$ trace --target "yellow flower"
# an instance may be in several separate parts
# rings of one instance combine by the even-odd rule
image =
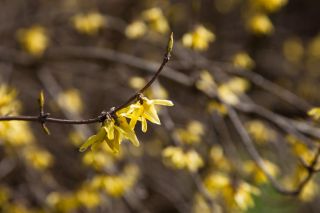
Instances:
[[[239,98],[238,96],[242,94],[249,89],[249,82],[243,78],[235,77],[225,83],[219,86],[218,89],[218,96],[225,102],[231,105],[234,105],[238,103],[239,102]]]
[[[195,86],[196,84],[197,89],[198,89],[206,93],[210,94],[214,94],[216,91],[217,86],[212,75],[206,70],[201,71],[198,81],[197,79]]]
[[[109,168],[113,165],[113,161],[111,155],[107,155],[107,154],[101,151],[97,151],[93,152],[86,152],[82,160],[85,165],[93,166],[95,169],[100,170],[104,168],[109,167]]]
[[[238,52],[233,58],[233,63],[235,67],[245,69],[251,70],[255,65],[255,63],[251,57],[245,52]]]
[[[17,94],[16,90],[10,88],[6,85],[2,84],[0,87],[0,115],[5,115],[14,112],[19,111],[20,107],[20,103],[16,99]]]
[[[225,105],[220,103],[216,101],[210,101],[207,106],[207,109],[209,113],[216,112],[221,116],[223,116],[227,115],[228,112],[226,107]]]
[[[204,133],[204,127],[200,122],[196,121],[192,121],[190,122],[189,122],[186,129],[184,129],[180,128],[175,130],[173,134],[174,136],[175,137],[180,141],[187,144],[193,144],[198,143],[201,141],[201,137]]]
[[[291,145],[292,152],[301,159],[307,164],[309,165],[313,159],[315,154],[315,150],[314,149],[312,150],[309,149],[306,144],[305,144],[297,138],[296,137],[292,135],[288,135],[286,138],[286,139]]]
[[[15,121],[12,121],[8,122],[0,122],[0,138],[4,139],[6,144],[13,146],[21,146],[29,144],[33,142],[34,142],[34,137],[29,126],[27,122]]]
[[[136,166],[132,165],[127,165],[122,173],[118,175],[104,175],[96,176],[92,179],[90,183],[90,187],[93,189],[100,189],[107,193],[109,195],[113,197],[120,197],[124,195],[127,191],[131,189],[134,184],[136,183],[138,176],[138,170]]]
[[[271,34],[274,30],[274,29],[273,25],[268,16],[267,16],[263,14],[257,14],[255,15],[249,19],[248,26],[250,30],[254,33],[258,35],[267,35]]]
[[[301,182],[301,181],[305,179],[307,175],[307,171],[305,167],[300,165],[296,167],[292,174],[290,174],[284,178],[282,182],[285,187],[292,189],[296,189],[296,188]],[[313,200],[317,195],[319,191],[319,188],[317,182],[313,179],[312,179],[308,181],[308,182],[303,188],[299,195],[299,199],[304,202],[309,202]]]
[[[165,148],[162,153],[163,159],[164,159],[164,163],[169,166],[179,169],[183,169],[185,166],[185,156],[183,151],[180,147],[176,147],[170,146],[166,148]]]
[[[72,19],[72,22],[74,27],[78,32],[83,33],[89,35],[93,35],[97,34],[100,29],[106,24],[106,18],[101,14],[97,12],[91,12],[87,14],[79,14],[75,15]]]
[[[139,146],[139,142],[136,135],[134,131],[129,125],[126,119],[127,118],[121,117],[123,116],[118,116],[117,119],[117,125],[113,118],[107,119],[106,121],[100,129],[97,134],[90,137],[88,139],[80,148],[81,153],[87,149],[87,148],[95,144],[103,142],[106,142],[112,150],[116,153],[118,153],[120,149],[120,145],[123,139],[128,139],[133,145],[138,146]]]
[[[260,144],[265,144],[270,141],[274,140],[276,136],[276,134],[271,128],[267,126],[262,122],[258,120],[252,120],[247,122],[246,122],[245,126],[248,132],[255,141]]]
[[[319,191],[319,189],[318,182],[317,184],[314,180],[310,180],[304,187],[302,190],[301,194],[299,195],[299,199],[306,202],[308,201],[312,201],[317,195]]]
[[[266,176],[262,170],[252,161],[247,161],[243,163],[243,168],[245,173],[253,177],[256,183],[259,184],[267,183],[268,181],[267,177]],[[271,162],[266,160],[264,160],[264,164],[267,170],[272,177],[276,177],[279,172],[279,170],[277,166]]]
[[[313,108],[308,111],[308,115],[314,119],[315,120],[319,120],[320,118],[320,107],[315,107],[317,108]]]
[[[237,189],[235,194],[234,195],[234,200],[238,207],[242,210],[246,210],[250,207],[253,207],[254,205],[254,201],[252,197],[252,195],[258,195],[260,194],[260,190],[257,188],[244,182],[241,182]]]
[[[222,171],[231,171],[231,165],[228,159],[226,158],[222,148],[218,145],[215,145],[211,147],[210,154],[210,159],[211,159],[214,166],[216,168]]]
[[[147,29],[147,28],[146,24],[142,21],[135,21],[133,22],[125,28],[125,34],[128,38],[133,39],[135,39],[141,37],[146,33]]]
[[[257,2],[256,3],[269,12],[275,12],[285,5],[287,2],[287,0],[257,0],[259,1],[253,0]]]
[[[83,109],[83,105],[80,93],[77,89],[70,89],[65,91],[64,91],[57,96],[57,101],[60,107],[63,108],[69,112],[75,114],[80,113]]]
[[[209,204],[206,200],[200,193],[196,193],[193,200],[192,212],[195,213],[213,213],[211,212],[218,213],[223,213],[223,208],[216,202],[215,202],[211,205],[209,205]]]
[[[52,192],[46,197],[46,201],[50,207],[54,208],[56,212],[71,212],[75,209],[77,205],[77,201],[76,197],[71,195],[72,194],[64,194],[57,192]]]
[[[169,26],[167,21],[161,9],[156,7],[147,10],[142,13],[142,17],[149,25],[154,31],[164,34],[165,33],[169,30]]]
[[[27,29],[23,29],[18,31],[18,39],[25,50],[29,53],[35,56],[41,56],[46,49],[48,45],[49,41],[46,30],[43,27],[35,25]]]
[[[196,26],[193,32],[186,33],[183,37],[182,40],[183,45],[187,47],[192,48],[196,50],[202,51],[208,49],[210,43],[214,41],[215,39],[215,34],[208,30],[208,29],[201,25],[197,25],[199,26]]]
[[[130,105],[128,111],[122,114],[127,117],[131,119],[130,122],[130,128],[134,128],[138,120],[141,121],[142,127],[142,131],[145,132],[147,131],[147,120],[148,120],[153,123],[160,125],[160,120],[157,113],[155,106],[155,105],[172,106],[174,106],[172,102],[168,100],[162,100],[158,99],[150,100],[146,97],[142,97],[137,103]]]
[[[76,198],[80,205],[84,206],[89,209],[97,207],[100,204],[101,200],[101,199],[98,193],[92,190],[86,188],[82,188],[76,192]]]
[[[196,172],[199,168],[203,167],[204,163],[200,155],[194,150],[189,150],[186,154],[186,169],[191,172]]]
[[[27,147],[24,151],[24,155],[27,161],[30,165],[36,169],[41,170],[43,170],[47,168],[52,164],[53,160],[53,159],[50,153],[44,150],[34,147]]]
[[[213,173],[212,173],[205,178],[204,181],[204,185],[212,197],[215,198],[221,194],[223,189],[227,187],[230,183],[230,180],[228,176],[223,173],[217,172]]]
[[[182,148],[178,147],[169,146],[163,150],[162,154],[164,162],[167,166],[178,169],[186,169],[191,172],[194,172],[204,165],[204,163],[200,155],[194,150],[190,150],[186,152],[183,151]]]

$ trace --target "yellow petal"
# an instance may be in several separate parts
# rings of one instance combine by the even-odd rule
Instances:
[[[169,106],[173,106],[174,105],[172,101],[168,100],[154,99],[156,100],[152,100],[153,104],[158,105]]]
[[[155,105],[150,105],[148,108],[148,110],[145,109],[143,116],[143,117],[147,118],[150,122],[155,123],[159,125],[161,124],[160,121],[159,116],[158,118],[157,112],[154,106]]]
[[[144,107],[142,106],[140,106],[140,108],[133,112],[132,115],[130,122],[130,128],[133,129],[134,129],[137,122],[139,118],[142,114],[144,110]]]
[[[142,118],[141,124],[142,130],[144,133],[147,131],[147,122],[145,118]]]
[[[106,135],[106,133],[105,128],[100,128],[99,132],[97,134],[90,137],[88,139],[79,149],[80,152],[84,152],[88,147],[95,143],[102,142],[104,139]]]
[[[79,149],[80,152],[83,152],[87,150],[87,148],[96,142],[96,137],[97,139],[96,135],[92,135],[94,136],[89,137],[86,142],[82,145],[81,146]]]
[[[118,119],[120,124],[120,128],[118,129],[122,129],[124,132],[124,136],[131,141],[133,145],[138,146],[139,146],[139,142],[135,133],[133,129],[132,130],[127,122],[126,118],[123,117],[119,117]]]
[[[114,123],[113,121],[109,121],[105,127],[104,127],[107,133],[107,136],[109,140],[113,140],[114,138]]]

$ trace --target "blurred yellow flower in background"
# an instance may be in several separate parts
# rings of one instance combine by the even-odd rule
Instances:
[[[207,105],[207,109],[209,113],[216,112],[221,116],[223,116],[227,115],[228,112],[227,109],[224,104],[220,103],[216,101],[210,101]]]
[[[259,184],[267,183],[268,182],[268,178],[267,177],[261,169],[257,166],[255,162],[251,161],[245,161],[243,164],[243,169],[246,174],[253,178],[256,183]],[[279,168],[274,164],[271,162],[267,160],[262,161],[264,162],[265,167],[270,175],[273,177],[275,177],[277,176],[279,172]]]
[[[99,193],[88,188],[84,187],[82,188],[76,192],[76,199],[81,206],[85,206],[86,208],[91,209],[96,207],[100,204],[101,200]]]
[[[214,78],[210,72],[206,70],[202,70],[200,73],[199,78],[196,82],[195,87],[196,85],[196,88],[210,95],[212,95],[216,93],[217,86],[215,81]]]
[[[163,34],[169,31],[169,25],[161,9],[157,7],[153,7],[155,8],[151,8],[142,12],[142,19],[146,21],[150,27],[150,28],[159,33]]]
[[[308,115],[314,119],[315,120],[319,120],[320,118],[320,107],[316,107],[314,108],[313,108],[308,111]]]
[[[41,26],[35,25],[29,28],[19,30],[17,34],[17,37],[22,46],[26,51],[32,55],[37,56],[41,56],[47,48],[49,44],[49,40],[46,29]]]
[[[249,89],[250,85],[248,81],[246,79],[238,77],[234,77],[229,80],[218,87],[218,95],[224,102],[229,104],[232,105],[236,105],[239,101],[239,96],[244,93]]]
[[[104,27],[107,22],[107,18],[98,12],[89,12],[91,13],[82,14],[78,14],[72,17],[72,23],[74,27],[78,32],[89,35],[95,35]]]
[[[276,139],[276,135],[275,131],[270,128],[269,126],[265,125],[262,121],[258,120],[252,120],[245,123],[245,127],[248,132],[253,139],[259,144],[265,144],[268,142],[273,141]]]
[[[204,163],[201,157],[196,151],[192,149],[188,151],[183,151],[181,147],[177,147],[171,146],[167,147],[162,151],[163,163],[169,167],[177,169],[185,169],[191,172],[195,172],[204,165]]]
[[[255,34],[260,35],[268,35],[272,33],[273,33],[274,29],[273,25],[271,21],[267,15],[263,14],[257,14],[249,18],[248,25],[250,31]]]
[[[35,147],[27,147],[27,148],[23,150],[23,154],[29,164],[36,169],[42,170],[46,169],[53,163],[53,159],[52,155],[48,152],[42,149]]]
[[[210,43],[212,43],[215,39],[215,34],[203,26],[198,24],[192,32],[186,33],[187,34],[183,35],[182,42],[185,47],[188,47],[199,51],[203,51],[208,49]]]
[[[193,120],[188,123],[186,128],[185,129],[181,128],[178,128],[174,130],[173,134],[180,142],[188,144],[196,144],[201,142],[201,138],[204,134],[204,126],[199,121]]]
[[[262,7],[264,9],[269,12],[275,12],[277,11],[287,4],[288,0],[253,0],[253,4],[255,3]]]
[[[221,146],[217,145],[215,145],[211,147],[209,155],[212,162],[213,166],[221,171],[230,172],[232,169],[232,167],[229,160],[228,159],[225,155],[223,150]]]
[[[254,68],[255,64],[254,60],[247,54],[249,53],[244,52],[240,52],[236,54],[235,54],[233,58],[233,63],[236,68],[245,69],[250,70]]]
[[[110,196],[113,197],[117,198],[122,196],[133,187],[137,180],[139,175],[139,171],[137,167],[134,165],[128,165],[124,168],[123,172],[118,175],[105,175],[95,176],[90,182],[90,187],[93,189],[98,189],[102,190]]]
[[[143,36],[147,31],[147,25],[142,21],[136,20],[128,25],[125,30],[125,34],[128,38],[133,39],[139,38]]]
[[[245,211],[246,210],[254,206],[254,202],[253,197],[254,195],[258,195],[260,194],[260,190],[257,188],[247,183],[242,181],[237,188],[235,194],[232,196],[234,196],[234,200],[236,204],[240,209]]]
[[[73,88],[64,91],[57,96],[57,101],[60,107],[66,110],[70,113],[75,114],[81,113],[83,109],[83,103],[79,90]]]

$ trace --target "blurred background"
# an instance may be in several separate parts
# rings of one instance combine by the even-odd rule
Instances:
[[[158,79],[144,95],[151,99],[167,99],[173,101],[174,106],[157,108],[162,125],[149,124],[147,133],[143,133],[137,124],[136,132],[141,144],[139,148],[126,141],[122,142],[120,153],[116,154],[105,144],[95,149],[79,153],[79,148],[89,136],[96,134],[99,124],[82,125],[46,124],[51,133],[47,135],[38,122],[0,122],[0,212],[34,212],[290,212],[319,212],[319,199],[317,178],[320,130],[317,123],[320,116],[320,109],[308,110],[320,104],[319,86],[320,74],[320,1],[314,0],[152,0],[54,0],[0,0],[0,116],[17,115],[39,115],[38,97],[41,89],[45,95],[45,112],[50,113],[50,117],[72,119],[84,119],[97,117],[102,111],[121,104],[144,85],[161,64],[170,33],[174,33],[175,44],[171,59]]]

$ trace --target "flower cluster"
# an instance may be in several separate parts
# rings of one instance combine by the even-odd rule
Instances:
[[[222,198],[228,208],[233,210],[237,210],[236,212],[244,211],[253,206],[254,204],[253,196],[260,194],[260,190],[257,188],[243,181],[239,181],[238,183],[234,183],[226,174],[217,172],[209,175],[205,178],[204,183],[205,187],[213,198]]]
[[[257,120],[251,120],[245,123],[245,125],[246,129],[252,138],[259,144],[266,144],[267,142],[274,141],[276,137],[276,133],[272,128],[261,121],[256,119]]]
[[[106,22],[106,18],[101,14],[97,12],[89,12],[91,13],[83,14],[79,14],[75,15],[72,19],[72,23],[74,27],[78,32],[89,35],[93,35],[97,34],[102,27],[105,26]]]
[[[140,96],[138,101],[116,112],[112,115],[114,116],[108,115],[97,134],[90,137],[88,139],[80,148],[81,152],[85,151],[88,147],[98,144],[102,142],[106,142],[111,149],[116,153],[118,153],[120,149],[120,145],[122,141],[126,139],[130,141],[134,146],[139,146],[139,142],[135,132],[135,127],[138,121],[142,122],[141,123],[141,128],[143,132],[147,132],[147,120],[153,123],[160,125],[160,120],[157,113],[156,109],[156,105],[173,106],[172,102],[168,100],[159,100],[161,99],[150,100],[146,97]]]
[[[198,24],[192,32],[187,33],[183,36],[182,41],[183,45],[187,47],[191,48],[195,50],[202,51],[207,50],[209,46],[209,44],[215,40],[215,34],[203,26]]]
[[[167,21],[165,16],[160,8],[156,7],[143,11],[140,18],[134,21],[130,24],[127,27],[125,31],[126,36],[131,39],[135,39],[141,37],[146,34],[148,29],[150,29],[155,32],[162,34],[166,33],[169,29],[169,25]]]
[[[191,172],[195,172],[201,167],[205,164],[204,163],[199,153],[192,149],[188,151],[185,152],[181,147],[176,147],[170,146],[166,148],[162,152],[164,163],[167,165],[173,168],[180,169],[186,169]]]

